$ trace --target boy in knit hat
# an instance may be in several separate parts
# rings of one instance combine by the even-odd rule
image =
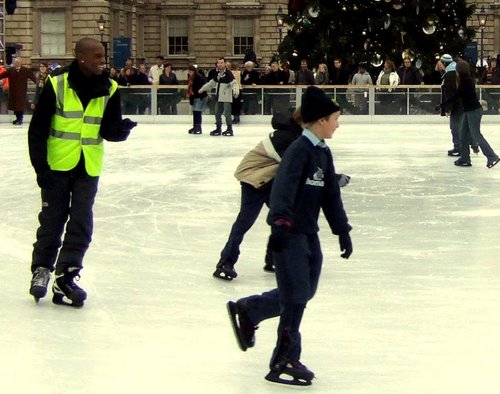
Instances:
[[[278,287],[260,295],[249,296],[227,304],[229,315],[238,344],[243,351],[255,344],[255,329],[262,320],[280,316],[277,342],[271,358],[270,371],[266,376],[267,380],[279,383],[298,385],[310,385],[315,374],[300,362],[301,348],[301,337],[299,329],[306,303],[316,294],[322,263],[322,255],[318,235],[318,215],[321,207],[333,234],[338,236],[342,258],[348,259],[353,250],[349,233],[351,229],[343,206],[339,185],[336,179],[332,154],[323,139],[331,139],[337,127],[341,108],[318,87],[309,86],[303,95],[301,108],[297,110],[296,117],[304,127],[303,133],[286,151],[278,168],[271,193],[270,209],[266,222],[272,226],[268,246],[273,253]]]

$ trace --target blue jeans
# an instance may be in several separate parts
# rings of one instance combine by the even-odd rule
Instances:
[[[231,229],[228,240],[221,253],[220,262],[230,261],[233,265],[237,262],[240,252],[239,247],[243,240],[245,234],[250,229],[257,219],[264,204],[268,204],[271,190],[271,182],[259,189],[257,189],[245,182],[241,182],[241,198],[240,211]]]
[[[215,106],[215,116],[217,128],[220,128],[222,124],[222,114],[224,114],[226,120],[226,124],[228,127],[233,125],[232,124],[232,119],[231,115],[232,103],[228,102],[217,102]]]
[[[463,112],[455,113],[450,113],[450,117],[449,121],[450,125],[450,129],[452,136],[452,141],[454,149],[460,149],[460,129],[462,120]]]
[[[482,107],[475,110],[464,112],[460,130],[460,139],[461,143],[460,154],[460,161],[465,162],[470,162],[469,140],[476,141],[482,152],[487,158],[487,162],[490,163],[498,159],[498,156],[491,147],[480,131],[481,120],[483,112]]]

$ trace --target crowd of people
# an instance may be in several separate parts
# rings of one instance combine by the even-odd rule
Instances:
[[[306,59],[301,59],[299,68],[294,70],[288,61],[279,62],[273,59],[269,64],[259,67],[256,56],[240,65],[226,61],[226,68],[235,77],[239,94],[234,94],[231,111],[233,124],[238,124],[241,114],[272,114],[290,109],[290,93],[282,89],[267,88],[265,100],[260,103],[260,86],[265,85],[326,85],[345,86],[336,89],[336,97],[344,112],[356,114],[368,114],[368,99],[365,88],[372,85],[388,85],[388,88],[377,88],[378,113],[408,113],[406,94],[394,94],[396,87],[402,85],[441,85],[444,70],[439,64],[439,59],[433,71],[426,73],[415,65],[415,60],[408,56],[403,58],[400,65],[389,58],[379,67],[366,63],[362,63],[353,68],[344,65],[343,59],[335,58],[331,67],[324,62],[311,67]],[[189,82],[178,78],[170,63],[165,61],[164,56],[157,56],[155,64],[148,68],[143,63],[136,67],[132,58],[128,58],[121,71],[111,67],[110,74],[121,86],[142,85],[183,85]],[[499,56],[488,59],[486,68],[476,67],[469,61],[471,75],[478,84],[491,85],[500,85],[500,70],[496,66]],[[158,114],[177,114],[177,103],[186,98],[185,91],[177,87],[171,89],[161,88],[158,93]],[[494,90],[485,90],[486,113],[499,113],[499,98]],[[146,109],[141,105],[137,90],[134,88],[132,103],[127,102],[127,93],[123,98],[126,103],[125,113],[145,113]],[[213,69],[203,70],[193,65],[201,77],[210,82],[218,72],[217,64]],[[216,100],[210,93],[207,104],[210,113],[215,113]],[[411,96],[409,105],[418,105],[416,98]],[[431,102],[430,109],[436,104]]]
[[[386,59],[381,66],[364,63],[346,66],[341,58],[335,58],[330,67],[325,61],[311,67],[307,59],[302,59],[297,65],[297,69],[293,69],[288,61],[279,62],[274,59],[265,65],[258,65],[256,55],[250,57],[246,56],[242,65],[226,61],[225,67],[236,80],[230,111],[232,115],[231,125],[239,123],[241,115],[272,114],[289,110],[293,107],[294,90],[266,88],[263,100],[260,87],[264,85],[297,86],[319,85],[343,86],[336,88],[335,97],[341,106],[344,113],[361,114],[368,114],[368,100],[367,87],[377,84],[376,97],[376,114],[410,114],[410,108],[423,106],[422,102],[430,102],[423,110],[431,111],[437,103],[431,94],[432,100],[417,100],[416,95],[411,94],[408,101],[406,91],[398,90],[396,86],[442,85],[445,68],[439,58],[432,72],[424,73],[420,65],[408,56],[402,59],[401,64],[396,64],[392,59]],[[141,86],[130,90],[122,89],[122,111],[127,114],[147,114],[154,113],[151,109],[151,90],[146,85],[157,85],[157,106],[156,113],[162,115],[177,115],[180,101],[190,98],[185,86],[189,84],[194,74],[182,70],[178,75],[172,64],[159,54],[154,64],[148,65],[143,63],[136,65],[133,57],[127,58],[122,67],[118,68],[113,66],[108,69],[109,77],[117,82],[120,87]],[[478,85],[500,85],[500,70],[497,66],[500,56],[487,58],[487,67],[479,67],[469,61],[471,76]],[[15,110],[17,123],[22,123],[21,106],[25,105],[27,110],[34,109],[41,88],[47,75],[60,65],[41,62],[36,78],[30,74],[29,78],[37,85],[34,97],[30,101],[18,103]],[[498,114],[500,110],[500,92],[495,89],[484,89],[481,98],[485,113]],[[9,103],[9,86],[7,74],[3,74],[0,84],[2,88],[0,92],[1,113],[8,112],[5,103]],[[218,72],[218,66],[204,70],[193,64],[189,68],[196,70],[196,74],[206,82],[212,81]],[[208,98],[205,105],[209,113],[214,114],[217,100],[212,91],[208,91]],[[0,75],[17,66],[5,67],[0,64]],[[20,58],[14,61],[21,62]]]

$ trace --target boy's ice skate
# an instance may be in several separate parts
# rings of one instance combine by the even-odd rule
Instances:
[[[292,361],[285,357],[272,367],[270,371],[265,377],[266,380],[277,383],[284,384],[302,386],[308,386],[312,384],[312,380],[315,374],[299,361]]]
[[[230,281],[237,277],[237,273],[234,268],[234,266],[231,262],[227,261],[221,262],[223,261],[219,261],[219,263],[217,264],[215,272],[213,274],[214,277],[221,279]]]
[[[74,283],[75,278],[80,278],[79,273],[80,269],[76,267],[71,267],[62,273],[58,274],[56,272],[53,288],[53,302],[56,304],[77,307],[82,307],[87,296],[86,292]]]
[[[30,294],[34,296],[36,302],[38,303],[40,298],[46,297],[47,290],[48,284],[50,280],[51,276],[50,269],[43,267],[37,267],[33,273],[30,288]]]
[[[244,301],[240,300],[236,302],[229,301],[227,304],[227,308],[231,323],[238,345],[243,352],[255,345],[255,331],[257,328],[250,320],[246,311],[246,306]]]

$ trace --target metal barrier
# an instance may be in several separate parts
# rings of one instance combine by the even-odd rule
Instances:
[[[383,85],[364,86],[342,85],[321,85],[327,94],[337,101],[341,107],[344,114],[355,115],[431,115],[436,114],[435,108],[441,101],[441,85],[401,85],[394,87],[390,87]],[[120,86],[123,115],[187,115],[191,113],[191,108],[186,96],[187,86],[138,85],[125,87]],[[242,115],[270,115],[276,112],[290,111],[300,105],[303,92],[307,86],[283,85],[260,85],[256,86],[244,86],[241,91],[242,109]],[[486,114],[499,114],[500,86],[478,85],[477,91]],[[206,114],[213,114],[216,99],[213,92],[210,92]],[[30,90],[28,94],[29,98],[33,97],[34,91]],[[31,112],[28,104],[26,115]]]

